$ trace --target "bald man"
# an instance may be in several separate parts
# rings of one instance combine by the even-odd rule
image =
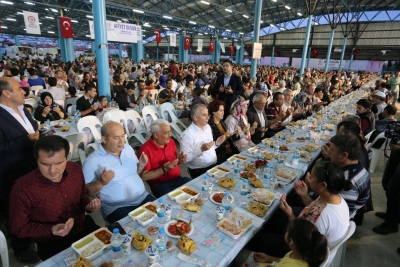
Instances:
[[[104,218],[110,223],[115,222],[127,216],[129,212],[150,201],[154,201],[155,197],[147,193],[143,182],[139,175],[142,174],[144,168],[148,162],[147,156],[143,153],[139,161],[132,147],[125,143],[125,135],[123,127],[119,123],[110,121],[103,125],[101,129],[102,143],[97,151],[93,152],[84,163],[83,168],[86,186],[89,196],[101,196],[101,211]]]

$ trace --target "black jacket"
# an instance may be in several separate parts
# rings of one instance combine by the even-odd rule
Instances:
[[[249,125],[253,125],[254,121],[258,123],[257,129],[256,127],[255,132],[252,136],[251,134],[251,138],[254,144],[259,144],[262,140],[262,139],[267,137],[265,132],[264,137],[260,136],[262,135],[262,132],[259,131],[258,128],[261,127],[261,123],[256,110],[254,106],[250,107],[252,108],[249,108],[246,114],[247,116]],[[268,123],[265,111],[263,109],[262,114],[263,114],[266,126],[267,127],[268,127]]]
[[[243,84],[239,76],[236,75],[232,73],[231,77],[230,78],[229,85],[233,91],[233,94],[227,94],[224,92],[219,92],[219,90],[220,86],[224,86],[224,75],[222,75],[218,76],[215,84],[212,90],[213,94],[218,94],[218,100],[225,102],[225,114],[224,118],[225,118],[229,115],[229,111],[232,104],[237,98],[239,96],[245,97],[244,96],[244,89]]]
[[[225,161],[231,156],[234,154],[238,154],[239,152],[235,145],[234,146],[234,142],[240,139],[240,137],[236,137],[236,135],[233,135],[230,137],[216,149],[217,160],[217,164],[223,163]],[[214,142],[215,141],[222,135],[214,121],[211,116],[209,121],[209,125],[210,125],[212,132]],[[227,154],[226,147],[226,143],[227,141],[230,145],[233,152],[232,154]],[[227,128],[224,122],[221,119],[220,123],[223,128],[227,131]]]
[[[129,109],[129,104],[131,103],[136,104],[135,96],[133,93],[130,97],[130,103],[128,101],[128,96],[125,91],[121,91],[117,93],[115,99],[116,103],[118,103],[120,109],[126,111],[128,107]]]

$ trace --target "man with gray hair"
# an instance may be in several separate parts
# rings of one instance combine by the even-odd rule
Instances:
[[[279,81],[279,87],[275,92],[275,93],[278,92],[283,93],[286,89],[286,82],[284,80],[280,80],[282,81]]]
[[[101,211],[103,216],[109,223],[113,223],[127,216],[129,212],[146,203],[155,200],[153,196],[147,193],[143,182],[139,176],[148,162],[148,158],[145,154],[141,154],[139,161],[132,147],[125,143],[125,133],[123,127],[117,122],[109,121],[101,127],[102,143],[97,151],[93,152],[84,163],[83,170],[87,190],[89,196],[101,196]]]
[[[146,154],[149,159],[147,165],[144,166],[144,169],[141,175],[142,180],[146,181],[150,185],[153,195],[158,198],[172,191],[178,187],[192,180],[190,178],[181,176],[179,164],[184,163],[186,160],[187,156],[182,152],[178,155],[175,143],[171,136],[171,130],[170,123],[163,119],[158,119],[153,122],[150,127],[150,131],[152,135],[150,139],[140,147],[139,155]]]
[[[216,164],[217,160],[217,156],[215,150],[218,147],[225,141],[225,135],[221,135],[216,141],[213,141],[213,137],[210,125],[208,125],[209,116],[207,107],[202,104],[197,104],[193,106],[191,113],[192,123],[183,133],[180,139],[181,150],[187,155],[187,163],[191,177],[195,178],[205,173],[208,169]]]

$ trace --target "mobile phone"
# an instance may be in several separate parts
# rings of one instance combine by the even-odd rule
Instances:
[[[112,233],[113,231],[113,229],[117,228],[119,229],[119,233],[122,235],[126,235],[126,233],[122,226],[121,226],[119,222],[114,222],[114,223],[107,226],[107,229],[111,231]]]

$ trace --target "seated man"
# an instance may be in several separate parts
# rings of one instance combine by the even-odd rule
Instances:
[[[283,108],[284,101],[284,97],[283,93],[279,92],[275,92],[273,96],[273,102],[272,102],[265,108],[266,116],[267,114],[267,119],[273,124],[278,122],[282,122],[289,118],[292,112],[290,108],[285,110]]]
[[[88,84],[85,88],[85,95],[84,95],[77,100],[76,105],[77,105],[76,110],[80,111],[82,117],[90,115],[96,116],[96,110],[100,107],[96,105],[93,103],[97,101],[97,90],[94,84]]]
[[[258,144],[261,143],[262,139],[268,137],[266,132],[268,131],[268,126],[269,124],[264,109],[267,102],[266,98],[263,93],[258,93],[254,96],[253,101],[253,105],[246,113],[248,120],[249,125],[253,125],[256,121],[258,126],[259,127],[255,129],[255,134],[251,135],[251,139],[254,144]],[[271,125],[272,129],[277,129],[273,127],[276,127]],[[268,136],[273,136],[275,132],[270,135]]]
[[[395,116],[397,112],[397,108],[393,105],[387,105],[381,114],[381,119],[375,121],[376,131],[372,134],[370,139],[371,141],[375,139],[371,137],[375,136],[375,132],[377,132],[377,134],[381,133],[386,130],[387,125],[392,122],[396,121]]]
[[[361,99],[355,104],[357,104],[356,111],[357,115],[361,118],[361,129],[364,136],[371,132],[373,130],[375,130],[375,119],[374,115],[370,109],[371,109],[372,105],[371,101],[370,101],[366,99]]]
[[[66,160],[69,154],[69,142],[61,137],[54,135],[40,138],[35,144],[34,153],[37,160],[38,168],[27,174],[16,181],[10,196],[10,217],[11,233],[16,235],[20,238],[29,238],[38,245],[38,254],[43,261],[69,247],[76,241],[99,228],[90,216],[85,216],[85,212],[97,211],[100,207],[100,198],[91,201],[87,194],[81,167],[75,163]]]
[[[90,196],[98,195],[102,197],[102,206],[101,211],[103,216],[109,223],[113,223],[127,216],[129,212],[150,201],[155,201],[154,197],[146,192],[144,184],[139,176],[148,162],[146,155],[140,156],[140,162],[131,146],[125,144],[125,135],[123,127],[118,122],[109,121],[101,127],[102,143],[97,151],[94,152],[88,157],[83,166],[83,172],[85,177],[86,187]]]
[[[61,86],[57,86],[57,79],[54,77],[49,77],[48,81],[50,88],[46,91],[52,94],[54,100],[66,100],[65,93],[65,92]]]
[[[134,83],[128,83],[127,86],[124,91],[120,91],[116,93],[115,101],[119,106],[120,109],[126,111],[128,107],[129,108],[133,108],[135,104],[135,94],[134,96],[135,87]]]
[[[189,178],[180,176],[180,171],[179,164],[186,162],[186,156],[182,151],[177,159],[177,151],[175,143],[173,139],[171,139],[171,130],[170,123],[163,119],[158,119],[151,124],[150,129],[152,136],[140,149],[138,155],[142,155],[142,153],[148,156],[149,160],[148,164],[144,168],[141,178],[149,184],[154,195],[154,196],[158,198],[172,191],[178,187],[192,180]]]
[[[208,124],[209,115],[207,107],[202,104],[196,104],[192,109],[191,113],[192,123],[183,133],[180,139],[180,146],[183,153],[187,155],[187,163],[191,177],[196,178],[204,173],[216,164],[217,160],[215,149],[225,141],[225,135],[221,135],[214,143],[211,128]]]
[[[349,207],[349,210],[351,214],[364,206],[370,197],[370,176],[368,172],[359,161],[361,150],[361,143],[354,135],[339,134],[332,137],[329,143],[323,146],[322,150],[324,156],[327,155],[331,160],[342,168],[347,181],[351,181],[352,185],[352,189],[348,191],[342,191],[340,195],[345,199]]]
[[[385,101],[386,101],[386,96],[384,92],[379,91],[374,95],[373,96],[372,101],[376,108],[376,112],[374,112],[374,115],[376,120],[378,119],[380,114],[382,113],[384,109],[387,105]]]
[[[167,79],[166,84],[167,87],[159,93],[159,103],[162,104],[166,102],[170,102],[171,100],[175,95],[175,93],[173,89],[173,84],[172,79]]]

